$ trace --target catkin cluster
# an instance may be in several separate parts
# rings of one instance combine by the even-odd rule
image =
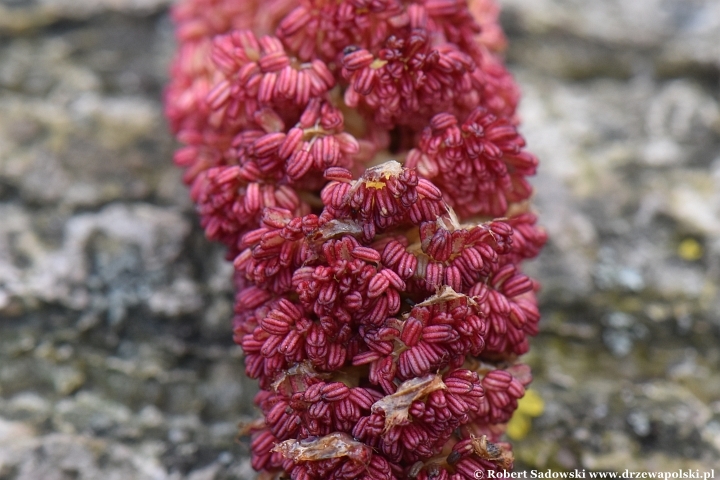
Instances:
[[[250,427],[253,465],[266,478],[319,479],[472,479],[488,471],[512,469],[512,452],[501,436],[531,378],[529,368],[515,360],[528,350],[528,336],[538,333],[537,283],[521,271],[522,262],[537,255],[546,238],[528,204],[532,189],[526,178],[535,173],[537,162],[516,130],[518,89],[499,56],[506,44],[492,0],[183,0],[172,9],[179,45],[165,97],[166,116],[181,146],[175,154],[208,237],[225,244],[236,271],[234,338],[245,353],[246,373],[261,385],[255,401],[264,418]]]

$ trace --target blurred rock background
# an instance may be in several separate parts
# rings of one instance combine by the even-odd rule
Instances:
[[[243,377],[241,352],[230,340],[231,267],[223,261],[222,249],[204,240],[178,172],[171,164],[173,145],[163,121],[160,96],[174,44],[165,0],[0,0],[0,480],[139,479],[210,480],[255,478],[247,458],[247,444],[234,442],[237,421],[252,417],[253,384]],[[715,469],[720,474],[720,35],[720,2],[709,0],[502,0],[504,25],[510,38],[509,62],[524,90],[522,130],[533,152],[542,158],[535,202],[552,240],[530,271],[543,282],[543,324],[526,360],[535,368],[533,389],[545,403],[533,402],[513,429],[518,468],[619,470]]]

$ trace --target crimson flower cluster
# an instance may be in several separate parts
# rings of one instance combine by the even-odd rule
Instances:
[[[529,368],[516,360],[528,350],[528,337],[536,334],[539,317],[535,294],[540,285],[522,272],[522,262],[537,255],[546,239],[528,205],[532,189],[526,178],[535,173],[537,162],[516,130],[518,89],[499,56],[506,44],[493,0],[183,0],[172,9],[179,43],[164,104],[170,126],[181,144],[174,161],[181,167],[208,237],[226,244],[236,275],[234,338],[244,351],[246,374],[260,382],[255,402],[264,418],[250,426],[253,467],[267,478],[318,479],[472,479],[480,472],[512,469],[512,449],[501,437],[531,378]]]

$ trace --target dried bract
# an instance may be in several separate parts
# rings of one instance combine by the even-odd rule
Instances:
[[[428,376],[407,380],[400,385],[395,393],[384,397],[372,406],[372,412],[382,411],[385,415],[385,423],[384,432],[386,432],[393,426],[405,423],[409,418],[409,409],[413,402],[422,398],[432,392],[438,390],[447,389],[441,378],[436,375],[428,375]]]

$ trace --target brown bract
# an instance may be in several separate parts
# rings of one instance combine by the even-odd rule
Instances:
[[[349,434],[336,432],[325,436],[317,438],[311,438],[300,440],[287,440],[276,445],[272,450],[274,452],[280,452],[283,456],[297,462],[323,460],[343,457],[347,457],[361,463],[367,463],[372,453],[370,447],[361,442],[355,441]]]
[[[372,412],[377,412],[382,411],[385,415],[385,423],[384,432],[387,432],[392,426],[405,424],[409,418],[409,408],[413,402],[422,398],[436,390],[447,389],[440,376],[434,375],[426,375],[428,376],[407,380],[400,385],[395,393],[384,397],[372,406]]]

